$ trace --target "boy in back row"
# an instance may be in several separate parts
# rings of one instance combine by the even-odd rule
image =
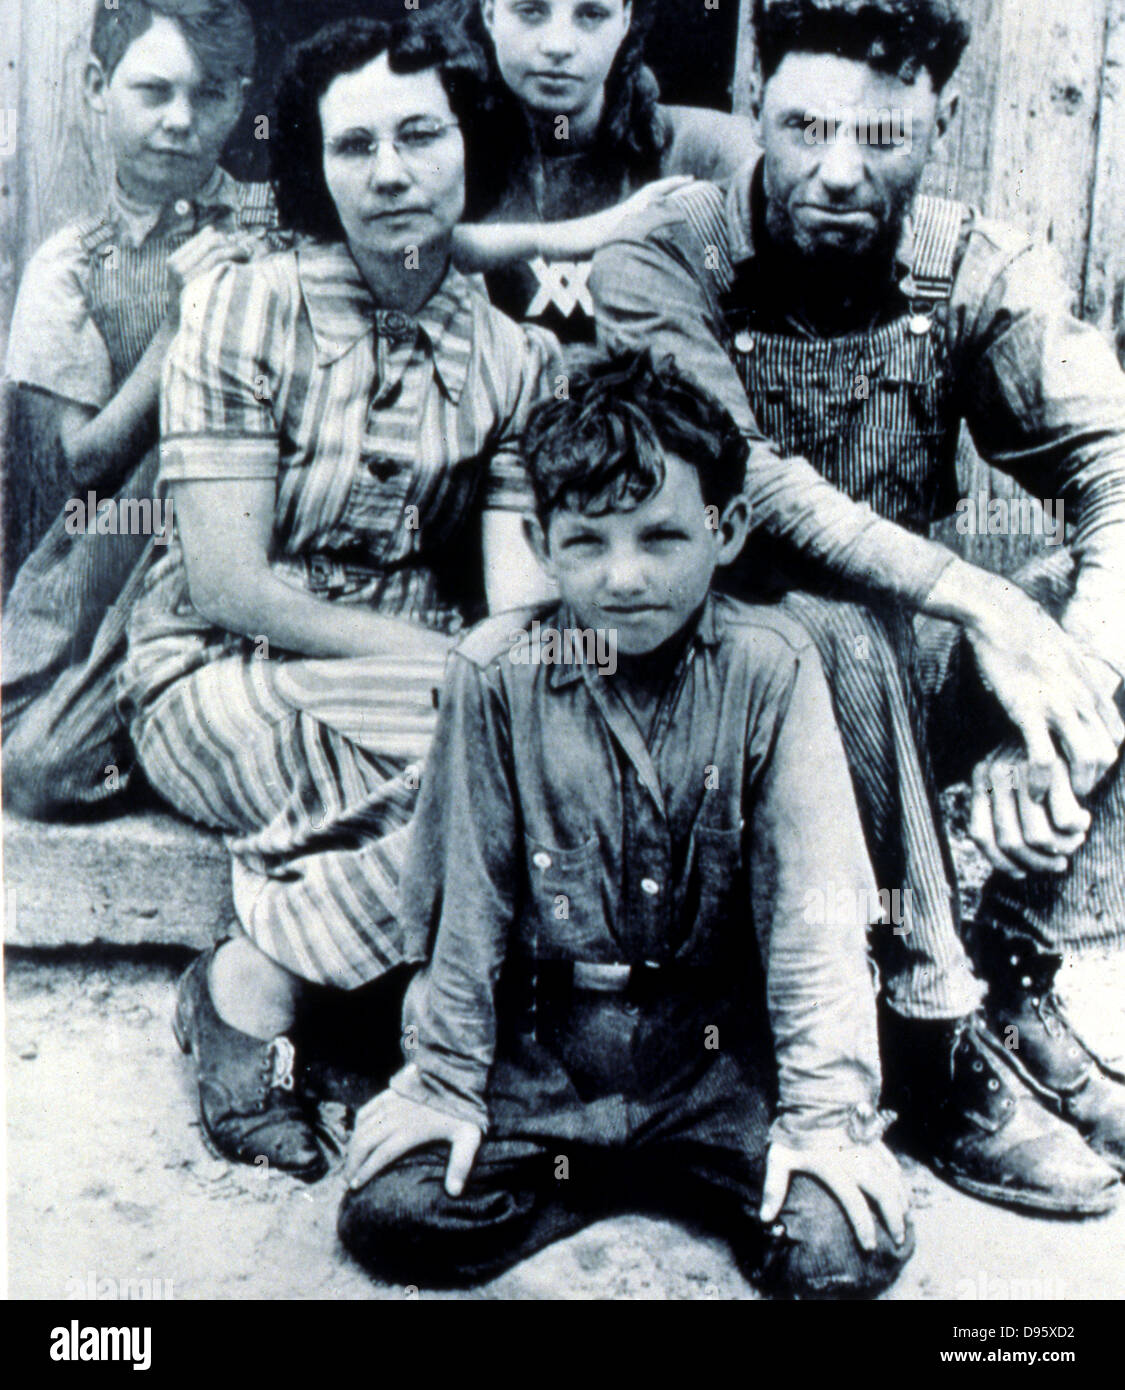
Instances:
[[[745,442],[727,413],[671,366],[640,356],[599,364],[533,415],[525,446],[538,510],[537,549],[562,594],[555,605],[482,623],[452,655],[403,885],[405,918],[429,967],[411,984],[405,1015],[406,1066],[357,1117],[340,1220],[342,1241],[375,1274],[407,1282],[452,1283],[485,1278],[614,1208],[648,1205],[713,1221],[764,1290],[802,1298],[873,1294],[891,1283],[913,1248],[897,1163],[883,1144],[875,1002],[864,933],[876,891],[826,683],[810,639],[783,616],[711,593],[714,570],[736,558],[746,536]],[[571,644],[571,664],[550,664],[565,630],[591,630],[616,640],[616,667],[588,659],[597,643]],[[828,924],[806,911],[811,888],[829,884],[831,902],[856,906]]]
[[[125,647],[125,625],[141,584],[147,546],[170,539],[171,519],[165,510],[163,527],[142,524],[154,514],[158,393],[164,357],[176,331],[183,287],[224,260],[244,260],[279,246],[272,195],[266,185],[239,184],[217,162],[240,114],[254,67],[255,39],[249,12],[236,0],[121,0],[112,7],[97,3],[83,88],[88,105],[103,120],[115,165],[103,210],[56,233],[34,254],[20,287],[5,366],[30,438],[38,441],[40,467],[55,450],[72,499],[52,523],[16,579],[3,615],[3,748],[5,807],[40,817],[107,799],[123,784],[131,757],[127,734],[115,711],[115,675]],[[19,480],[25,494],[43,485],[35,476]]]

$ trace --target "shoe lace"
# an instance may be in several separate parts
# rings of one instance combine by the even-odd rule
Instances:
[[[293,1091],[295,1087],[294,1070],[296,1058],[296,1051],[291,1041],[283,1035],[273,1039],[269,1045],[269,1053],[272,1063],[272,1068],[269,1080],[270,1087],[289,1092]]]

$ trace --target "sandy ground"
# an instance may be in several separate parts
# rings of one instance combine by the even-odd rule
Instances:
[[[191,1067],[175,1046],[169,1026],[178,974],[186,958],[175,952],[103,957],[91,950],[80,954],[9,953],[6,970],[9,1290],[11,1297],[53,1300],[119,1292],[128,1281],[175,1299],[381,1299],[458,1296],[374,1284],[344,1253],[335,1237],[335,1213],[344,1187],[338,1167],[316,1186],[215,1159],[201,1142]],[[1078,1222],[1023,1216],[960,1194],[911,1161],[903,1160],[912,1188],[918,1250],[889,1300],[1125,1299],[1125,1203],[1110,1216]],[[591,1226],[464,1297],[488,1299],[752,1299],[756,1293],[737,1271],[723,1241],[668,1221],[632,1214]],[[1125,1071],[1125,954],[1070,963],[1059,977],[1060,990],[1088,1040]],[[984,866],[964,835],[964,796],[954,792],[945,800],[966,916],[973,915]]]
[[[53,1300],[85,1295],[94,1281],[161,1281],[160,1290],[178,1299],[296,1298],[387,1299],[418,1296],[417,1291],[376,1286],[343,1254],[333,1226],[343,1181],[337,1171],[313,1188],[211,1158],[200,1141],[190,1070],[175,1047],[168,1027],[179,959],[56,960],[24,956],[9,959],[7,971],[9,1258],[11,1296]],[[1078,1223],[1028,1218],[961,1196],[919,1167],[911,1166],[919,1250],[891,1299],[984,1298],[1112,1299],[1125,1297],[1125,1207],[1109,1217]],[[647,1216],[627,1216],[598,1224],[541,1254],[469,1296],[488,1299],[753,1298],[720,1241]],[[1098,970],[1094,987],[1105,986],[1105,971]]]

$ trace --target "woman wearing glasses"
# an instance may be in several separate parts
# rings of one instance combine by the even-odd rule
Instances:
[[[469,147],[467,226],[458,233],[461,263],[485,269],[491,301],[513,317],[547,326],[566,344],[594,342],[593,304],[585,284],[592,253],[615,235],[625,216],[694,178],[723,182],[757,153],[752,124],[745,118],[712,110],[661,105],[656,81],[642,59],[649,0],[447,0],[447,6],[481,55],[489,76],[484,102],[474,115]]]
[[[460,120],[475,97],[471,67],[451,53],[439,29],[420,21],[392,27],[366,19],[328,28],[294,51],[282,79],[271,154],[280,215],[300,236],[297,248],[249,265],[228,265],[193,285],[165,371],[160,476],[173,502],[176,533],[133,616],[122,697],[140,762],[153,785],[181,812],[230,836],[237,934],[197,960],[180,983],[176,1036],[197,1062],[203,1127],[222,1154],[316,1178],[326,1169],[292,1042],[310,984],[355,989],[409,955],[395,923],[396,862],[435,717],[435,692],[453,636],[484,602],[503,607],[531,598],[535,565],[521,538],[519,513],[530,499],[515,449],[527,408],[553,381],[558,348],[549,334],[519,328],[487,303],[450,264],[453,229],[463,209],[464,157]]]

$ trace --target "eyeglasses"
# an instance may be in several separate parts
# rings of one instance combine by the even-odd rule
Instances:
[[[375,137],[357,132],[325,143],[325,152],[334,157],[359,161],[373,159],[384,139],[388,138],[401,159],[408,162],[424,155],[441,141],[449,130],[459,128],[459,122],[447,121],[412,125],[390,137]]]

